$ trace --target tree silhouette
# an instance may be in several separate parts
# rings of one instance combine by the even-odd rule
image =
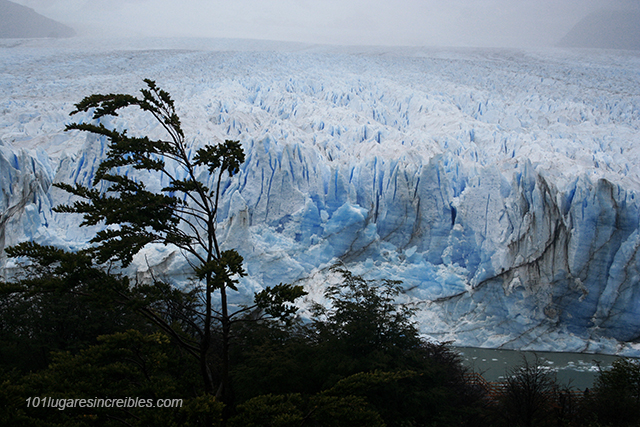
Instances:
[[[97,265],[119,264],[123,267],[128,266],[139,251],[151,243],[159,243],[180,248],[191,268],[198,285],[190,292],[178,290],[154,278],[154,286],[128,286],[128,281],[120,281],[114,297],[129,305],[157,325],[198,361],[206,393],[228,401],[230,393],[229,354],[232,325],[248,313],[258,311],[260,316],[285,318],[296,312],[291,303],[305,293],[300,286],[279,285],[256,294],[254,303],[231,311],[227,292],[237,290],[238,279],[245,275],[242,257],[234,250],[221,250],[217,232],[221,185],[224,178],[236,175],[246,157],[239,141],[229,141],[196,149],[187,142],[172,98],[153,81],[147,79],[139,97],[125,94],[91,95],[79,102],[72,114],[91,111],[93,120],[89,123],[72,123],[65,129],[84,131],[105,137],[108,141],[106,157],[96,170],[91,187],[59,183],[54,185],[78,197],[72,204],[55,207],[56,212],[83,214],[81,226],[104,225],[90,242],[94,245],[76,255],[82,259],[88,269],[97,272]],[[106,116],[118,116],[119,111],[129,107],[136,107],[152,116],[162,127],[169,138],[153,140],[146,136],[131,136],[124,130],[107,127],[100,120]],[[42,265],[63,264],[75,256],[58,249],[27,242],[7,250],[11,257],[26,256]],[[219,378],[212,373],[213,347],[219,343]],[[167,182],[160,191],[149,190],[145,182]],[[67,266],[60,274],[67,278],[75,268]],[[220,303],[214,305],[213,292],[219,293]],[[219,338],[213,338],[217,327],[220,332]]]

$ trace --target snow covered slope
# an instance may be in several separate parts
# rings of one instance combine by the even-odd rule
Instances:
[[[55,181],[88,183],[104,151],[105,142],[85,134],[62,132],[73,104],[90,93],[136,92],[148,76],[174,96],[186,131],[195,145],[227,139],[240,139],[248,156],[240,175],[225,184],[221,230],[226,246],[237,248],[245,258],[248,272],[242,296],[267,285],[300,280],[315,297],[332,277],[327,268],[339,262],[367,277],[403,279],[409,298],[421,303],[419,318],[424,333],[459,345],[640,354],[635,342],[640,336],[640,201],[640,54],[621,51],[552,50],[548,51],[348,48],[210,40],[183,40],[98,43],[85,40],[0,42],[0,248],[27,239],[68,248],[81,248],[96,230],[77,229],[78,218],[52,213],[50,208],[69,199],[50,185]],[[142,278],[151,262],[156,272],[179,276],[184,264],[172,248],[152,248],[136,264]],[[109,124],[160,137],[160,130],[150,118],[137,113],[114,118]]]

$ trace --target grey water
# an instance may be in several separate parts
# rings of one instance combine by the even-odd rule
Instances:
[[[456,351],[461,354],[464,365],[483,376],[487,381],[498,382],[505,379],[509,371],[523,364],[523,357],[526,357],[530,364],[534,363],[537,355],[538,365],[547,368],[555,374],[559,384],[566,385],[573,389],[581,390],[592,388],[600,369],[608,369],[619,356],[580,353],[538,352],[461,347],[455,347]]]

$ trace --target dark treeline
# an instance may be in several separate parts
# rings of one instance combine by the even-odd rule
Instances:
[[[396,281],[370,282],[341,269],[342,282],[326,289],[327,305],[313,305],[311,319],[304,322],[293,316],[286,321],[262,316],[258,308],[247,312],[245,322],[238,322],[232,333],[230,398],[224,402],[206,394],[197,362],[174,339],[134,310],[134,306],[111,297],[110,287],[124,280],[115,276],[111,285],[101,276],[99,290],[84,282],[97,272],[56,273],[40,267],[40,272],[28,267],[29,279],[2,285],[0,320],[1,425],[41,425],[60,426],[117,425],[344,426],[465,425],[477,417],[482,395],[467,383],[458,355],[445,345],[424,342],[413,322],[414,307],[395,303],[401,287]],[[155,312],[167,320],[185,338],[196,332],[174,312],[185,309],[190,293],[173,289],[159,296],[156,287],[148,286],[138,289],[140,300],[153,299]],[[60,411],[59,399],[183,399],[182,408],[89,408],[67,407]],[[214,380],[221,381],[221,350],[209,354]],[[33,405],[34,398],[55,400],[57,406]],[[58,287],[47,292],[53,277]],[[217,341],[212,348],[221,349]]]
[[[188,354],[173,338],[125,304],[81,285],[68,292],[35,287],[36,282],[48,283],[48,277],[33,272],[31,292],[26,292],[15,283],[2,285],[0,321],[0,425],[23,426],[365,426],[636,426],[640,421],[640,365],[624,358],[614,363],[613,369],[601,372],[593,389],[582,395],[557,384],[554,375],[534,361],[524,359],[522,365],[513,369],[498,392],[487,387],[463,367],[460,357],[450,346],[423,341],[413,321],[414,307],[396,303],[401,284],[392,281],[372,282],[340,269],[343,281],[326,289],[326,305],[314,305],[310,321],[291,316],[287,321],[262,317],[256,311],[246,312],[247,321],[237,323],[231,350],[231,397],[225,402],[205,393],[197,359]],[[153,296],[151,285],[140,296],[154,300],[155,310],[186,338],[195,331],[175,316],[175,310],[184,308],[190,292],[174,290]],[[77,407],[71,399],[135,399],[149,401],[180,399],[181,407]],[[222,354],[219,350],[209,354],[214,379],[219,380]]]

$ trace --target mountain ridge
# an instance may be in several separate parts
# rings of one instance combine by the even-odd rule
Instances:
[[[572,28],[558,43],[558,47],[615,49],[640,50],[640,10],[632,9],[628,10],[602,10],[594,12],[583,19]]]
[[[44,37],[55,38],[60,38],[73,37],[75,34],[75,30],[63,24],[39,14],[31,8],[17,4],[8,0],[0,0],[0,38],[40,38]]]

